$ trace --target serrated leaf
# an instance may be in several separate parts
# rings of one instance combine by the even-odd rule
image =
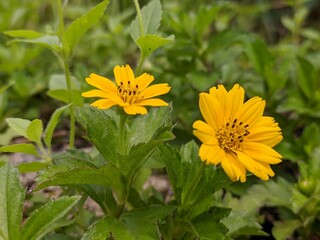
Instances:
[[[17,37],[29,39],[38,38],[44,35],[40,33],[32,30],[11,30],[9,31],[4,31],[3,33],[11,37]]]
[[[7,163],[0,168],[0,238],[5,240],[14,239],[19,239],[19,235],[20,226],[22,219],[23,201],[24,203],[25,192],[23,187],[21,183],[20,183],[18,170],[11,165],[12,164]]]
[[[51,145],[52,137],[54,131],[58,123],[60,117],[64,110],[68,108],[71,104],[64,106],[59,108],[55,110],[50,119],[48,124],[47,124],[46,128],[44,132],[44,141],[49,150],[51,149]]]
[[[146,34],[155,34],[158,29],[159,28],[162,16],[162,11],[161,4],[160,0],[153,0],[141,9],[141,12],[143,24],[143,29],[144,31],[142,36]],[[130,33],[135,42],[138,38],[141,37],[140,32],[140,28],[138,16],[136,16],[136,17],[132,22],[130,26]]]
[[[59,38],[56,36],[47,35],[43,35],[43,36],[37,38],[29,39],[15,39],[10,41],[9,44],[10,44],[18,42],[29,43],[42,46],[47,48],[57,53],[61,53],[62,50]]]
[[[43,131],[43,124],[41,120],[39,119],[34,119],[29,125],[27,129],[27,138],[31,141],[38,143],[36,144],[41,144],[41,139]]]
[[[35,146],[33,144],[27,143],[22,143],[20,144],[14,144],[0,147],[0,152],[16,152],[28,154],[37,156],[38,157],[40,156],[37,151]]]
[[[35,190],[39,190],[49,186],[77,185],[78,184],[91,184],[100,185],[112,188],[119,196],[122,192],[125,186],[123,181],[123,177],[119,169],[115,167],[110,163],[108,163],[100,168],[96,168],[88,166],[74,166],[70,167],[53,165],[42,171],[39,176]]]
[[[21,240],[39,240],[48,233],[54,230],[56,222],[64,217],[70,210],[80,200],[81,196],[73,196],[71,197],[65,196],[53,201],[50,201],[32,213],[23,226],[21,230]]]
[[[231,209],[215,207],[213,207],[192,220],[192,224],[194,228],[196,234],[198,238],[202,239],[215,240],[223,240],[228,230],[227,228],[223,223],[219,221],[230,214]]]
[[[156,35],[148,34],[143,36],[142,36],[137,39],[136,42],[140,49],[142,54],[144,57],[148,57],[150,55],[156,50],[161,47],[174,40],[174,36],[172,35],[166,38],[161,37]]]
[[[133,240],[135,239],[128,231],[126,227],[122,222],[117,219],[113,218],[109,216],[105,216],[105,217],[91,225],[87,231],[84,234],[81,239],[82,240],[104,240],[110,238],[114,239]]]
[[[302,224],[299,220],[295,219],[291,220],[287,220],[283,222],[277,221],[274,222],[274,226],[272,229],[272,233],[276,240],[285,240],[289,238],[296,228],[300,226]]]
[[[84,101],[83,97],[81,97],[81,93],[83,93],[79,90],[74,89],[70,91],[65,89],[58,89],[54,90],[51,90],[47,91],[47,95],[53,98],[68,104],[73,103],[74,106],[78,106],[80,107],[83,105]],[[70,94],[71,92],[71,96],[70,98]],[[72,100],[73,102],[70,101]]]
[[[66,40],[70,49],[71,52],[75,46],[80,39],[83,35],[86,32],[95,25],[97,24],[102,17],[104,13],[109,2],[109,0],[105,0],[90,10],[84,15],[80,17],[71,23],[69,27],[66,30],[64,34]]]
[[[134,209],[130,211],[126,212],[121,215],[120,219],[125,225],[129,230],[133,236],[139,236],[139,239],[160,239],[158,227],[158,223],[163,221],[166,217],[174,211],[176,207],[169,205],[161,206],[163,205],[150,205],[144,208]]]
[[[26,137],[27,139],[27,130],[31,122],[30,120],[18,118],[7,118],[6,121],[8,124],[10,128],[11,128],[20,135]]]

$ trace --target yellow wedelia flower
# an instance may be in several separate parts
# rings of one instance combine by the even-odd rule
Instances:
[[[170,88],[166,83],[149,86],[154,79],[152,75],[145,73],[135,79],[131,66],[127,65],[125,66],[115,66],[114,71],[115,83],[107,78],[101,76],[93,73],[86,79],[87,83],[99,89],[92,90],[82,93],[82,97],[97,97],[102,98],[92,103],[91,106],[94,106],[100,109],[107,109],[113,106],[118,105],[122,107],[127,114],[146,114],[148,110],[143,106],[166,106],[169,104],[159,98],[152,98],[169,92]]]
[[[281,130],[278,125],[272,117],[263,116],[263,112],[265,107],[265,101],[258,97],[253,97],[244,103],[244,89],[237,84],[228,92],[221,84],[217,87],[212,87],[208,93],[200,93],[200,101],[199,99],[200,110],[205,121],[196,121],[192,126],[196,129],[192,132],[202,143],[199,152],[200,159],[208,164],[220,164],[231,180],[245,182],[246,180],[246,169],[263,180],[267,180],[275,174],[269,165],[280,163],[282,156],[272,148],[282,140]]]

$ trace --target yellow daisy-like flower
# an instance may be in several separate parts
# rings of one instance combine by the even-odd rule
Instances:
[[[169,104],[159,98],[152,98],[169,92],[170,88],[166,83],[149,86],[154,79],[152,75],[145,73],[136,78],[130,66],[126,65],[127,66],[115,66],[114,71],[115,83],[107,78],[101,76],[93,73],[86,79],[87,83],[99,89],[92,90],[82,93],[82,97],[97,97],[102,98],[92,103],[91,106],[94,106],[100,109],[107,109],[113,106],[118,105],[122,107],[127,114],[146,114],[148,110],[143,106],[166,106]]]
[[[275,174],[269,165],[280,163],[282,156],[272,148],[282,140],[281,130],[278,125],[272,117],[263,116],[263,112],[265,107],[265,101],[258,97],[253,97],[244,103],[244,89],[237,84],[228,92],[221,84],[217,87],[212,87],[208,93],[200,93],[200,98],[199,103],[201,112],[205,121],[196,121],[192,126],[196,129],[192,132],[202,143],[199,152],[200,159],[208,164],[220,164],[231,180],[245,182],[246,180],[246,169],[263,180],[267,180]]]

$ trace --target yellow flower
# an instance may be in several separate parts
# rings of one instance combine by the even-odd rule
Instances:
[[[200,98],[199,103],[201,112],[205,121],[196,121],[192,126],[196,129],[192,132],[202,143],[199,152],[200,159],[208,164],[220,164],[231,180],[245,182],[246,180],[246,169],[263,180],[267,180],[275,174],[269,165],[281,162],[282,156],[272,148],[282,140],[281,130],[272,117],[263,116],[263,112],[265,107],[265,101],[258,97],[253,97],[244,103],[244,89],[236,84],[228,93],[222,84],[217,87],[212,87],[208,93],[200,93]]]
[[[116,83],[104,77],[93,73],[86,79],[87,83],[99,89],[92,90],[82,93],[82,97],[97,97],[102,98],[92,103],[91,106],[94,106],[100,109],[107,109],[113,106],[118,105],[122,107],[127,114],[146,114],[148,110],[143,106],[166,106],[169,104],[158,98],[152,98],[169,92],[170,88],[166,83],[149,86],[154,79],[152,75],[145,73],[135,79],[131,66],[127,65],[125,66],[115,66],[114,71],[115,81]]]

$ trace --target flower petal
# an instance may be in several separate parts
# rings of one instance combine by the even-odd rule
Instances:
[[[129,65],[123,66],[116,65],[114,69],[114,74],[116,82],[118,86],[122,85],[125,87],[127,87],[129,83],[131,84],[135,84],[135,81],[134,74],[130,66]]]
[[[264,144],[259,143],[255,142],[246,142],[244,147],[243,152],[244,153],[248,155],[252,158],[260,162],[262,162],[270,164],[276,164],[281,162],[282,160],[281,161],[282,156],[280,154],[270,147]]]
[[[140,93],[143,98],[145,99],[152,98],[152,97],[162,95],[168,93],[170,90],[170,88],[168,84],[166,83],[162,83],[164,84],[156,84],[149,87],[148,87]]]
[[[218,87],[212,87],[209,91],[210,95],[214,96],[221,105],[222,113],[224,121],[226,121],[229,119],[231,110],[231,104],[230,99],[228,96],[228,94],[224,86],[222,85],[218,85]]]
[[[245,182],[246,180],[246,171],[245,167],[241,164],[235,154],[226,153],[225,158],[222,160],[221,165],[224,170],[229,177],[232,181],[236,181],[240,180],[241,182]]]
[[[95,89],[82,93],[83,98],[84,97],[98,97],[113,100],[111,101],[115,102],[119,104],[122,104],[123,102],[123,100],[118,96],[117,95],[108,93],[100,90]]]
[[[162,100],[157,98],[151,98],[153,99],[149,99],[143,100],[139,102],[135,103],[135,105],[140,106],[145,106],[143,105],[150,106],[168,106],[169,104]]]
[[[223,119],[221,105],[216,99],[216,98],[206,93],[200,93],[200,97],[199,102],[200,110],[205,121],[215,130],[219,128],[222,124],[222,117]]]
[[[199,150],[199,154],[200,158],[202,161],[206,161],[208,163],[217,165],[221,160],[225,158],[225,152],[218,146],[217,145],[215,146],[210,145],[202,144]]]
[[[194,135],[203,143],[210,145],[217,145],[218,143],[218,141],[215,136],[215,132],[211,126],[206,123],[202,121],[199,120],[195,122],[194,121],[193,128],[195,128],[195,130],[193,132]]]
[[[277,125],[273,127],[255,127],[258,125],[256,124],[251,130],[250,128],[250,133],[247,139],[247,141],[252,142],[257,142],[262,143],[271,147],[272,147],[278,144],[282,139],[281,130]]]
[[[129,106],[125,106],[123,107],[125,112],[130,115],[142,114],[146,114],[147,112],[146,108],[141,106],[131,105],[127,105]]]
[[[96,108],[103,109],[107,109],[113,106],[118,104],[118,103],[113,101],[109,99],[101,99],[99,100],[98,100],[92,103],[91,106],[98,107]]]
[[[256,161],[254,161],[251,157],[246,154],[239,151],[236,151],[237,156],[239,160],[245,167],[247,169],[252,173],[258,177],[263,180],[268,180],[269,178],[266,168],[260,163]]]
[[[92,72],[88,78],[86,78],[86,82],[91,85],[105,92],[113,94],[117,94],[117,88],[115,84],[110,80],[107,78],[106,78]]]
[[[145,73],[136,78],[136,83],[138,86],[139,91],[141,91],[147,88],[154,79],[154,77],[152,75]]]
[[[254,124],[258,122],[261,118],[265,107],[265,101],[263,100],[259,97],[254,97],[250,99],[242,105],[237,113],[236,112],[235,118],[236,118],[246,124],[249,124],[250,127],[254,126]]]
[[[243,104],[244,100],[244,90],[239,84],[235,84],[232,89],[228,92],[228,94],[231,100],[231,113],[230,111],[231,116],[234,116],[238,110]]]

